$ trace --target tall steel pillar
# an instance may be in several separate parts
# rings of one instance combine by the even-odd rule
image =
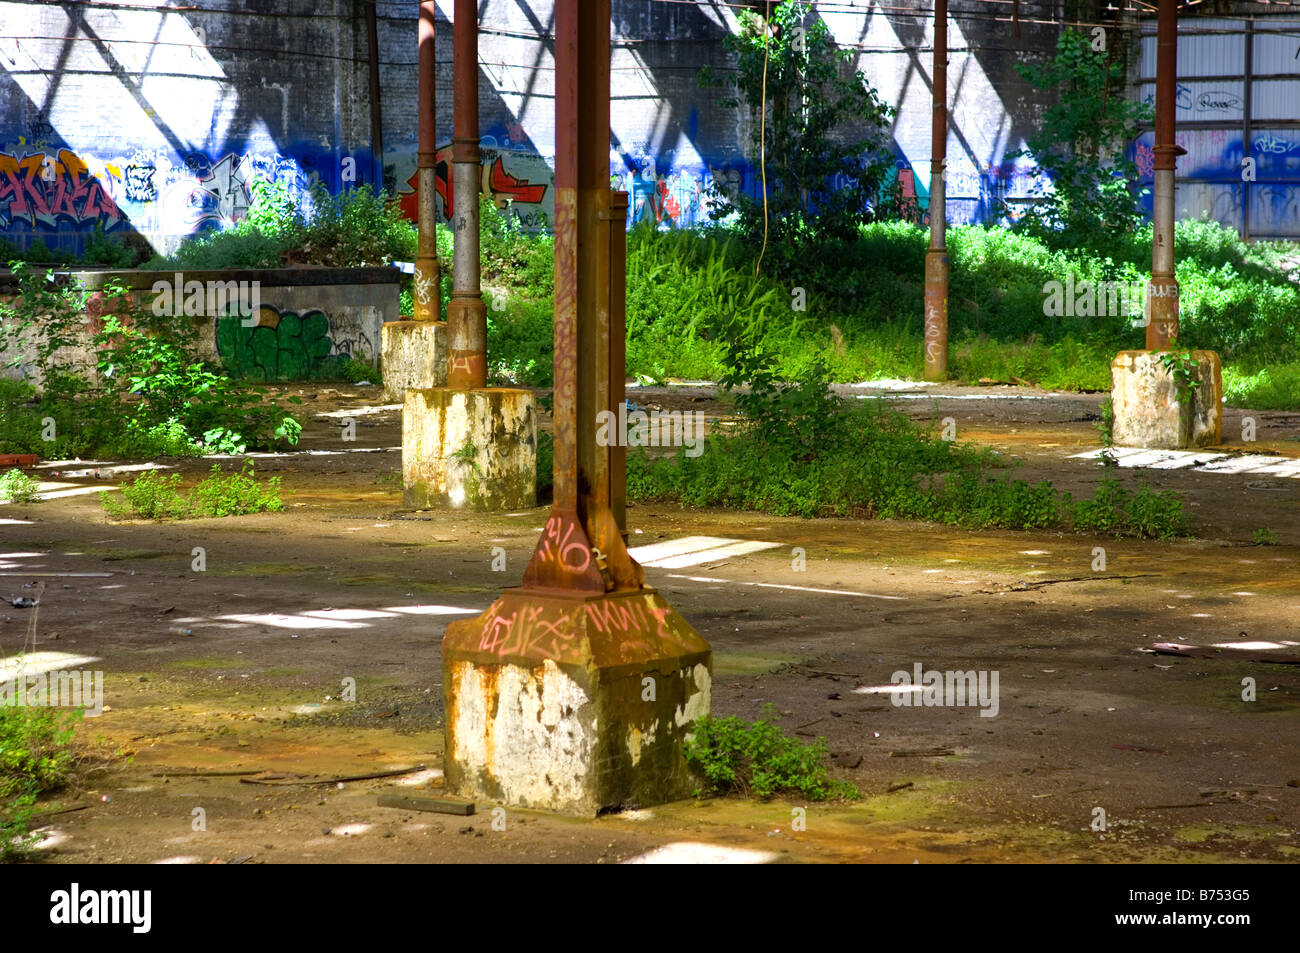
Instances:
[[[1176,157],[1186,152],[1175,143],[1175,115],[1177,80],[1177,0],[1158,0],[1157,55],[1154,151],[1152,275],[1148,290],[1148,319],[1145,340],[1147,350],[1165,350],[1177,336],[1179,316],[1179,288],[1175,275],[1175,248],[1174,213]]]
[[[1168,449],[1214,446],[1222,442],[1222,373],[1219,355],[1207,350],[1192,351],[1192,363],[1183,365],[1189,380],[1167,365],[1165,353],[1177,338],[1179,321],[1179,288],[1175,273],[1175,169],[1177,156],[1185,152],[1176,144],[1177,44],[1177,0],[1160,0],[1158,6],[1153,208],[1152,273],[1147,288],[1145,350],[1121,351],[1112,362],[1112,440],[1116,446]]]
[[[555,95],[556,109],[554,359],[554,504],[519,588],[508,590],[480,617],[450,624],[442,641],[447,788],[463,796],[586,815],[621,806],[652,804],[687,796],[695,787],[681,747],[696,718],[709,712],[712,655],[709,646],[653,589],[644,585],[644,572],[628,552],[620,531],[623,465],[622,441],[597,441],[599,414],[616,414],[623,390],[626,194],[609,190],[611,0],[555,0]]]
[[[454,242],[452,298],[448,306],[448,387],[467,390],[486,386],[486,311],[480,289],[480,230],[479,199],[481,179],[478,110],[478,41],[477,0],[454,0],[454,131],[452,147],[453,177],[452,219]]]
[[[945,239],[946,217],[945,165],[946,161],[947,118],[946,100],[947,92],[946,70],[947,60],[947,0],[935,0],[932,82],[932,151],[929,206],[930,226],[930,242],[925,259],[924,310],[924,378],[932,382],[947,379],[948,335],[949,262]]]
[[[418,84],[417,221],[418,233],[414,280],[414,318],[418,321],[438,321],[441,309],[438,258],[436,240],[436,92],[435,20],[437,9],[436,0],[422,0],[419,13],[418,54]]]

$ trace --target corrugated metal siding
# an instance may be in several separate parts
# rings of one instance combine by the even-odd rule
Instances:
[[[1179,22],[1177,124],[1176,142],[1188,152],[1178,159],[1176,206],[1179,217],[1209,217],[1254,238],[1300,238],[1300,19],[1289,17],[1260,17],[1253,20],[1185,16]],[[1135,96],[1142,101],[1153,102],[1156,43],[1154,19],[1143,22]],[[1144,185],[1151,184],[1152,133],[1147,131],[1135,144],[1135,155]],[[1254,181],[1246,180],[1247,158],[1254,161]]]

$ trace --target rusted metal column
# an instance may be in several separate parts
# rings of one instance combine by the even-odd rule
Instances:
[[[453,291],[448,307],[448,388],[473,389],[486,387],[486,311],[480,290],[480,250],[479,199],[481,175],[478,117],[478,53],[477,0],[454,0],[454,85],[453,188],[452,219],[454,230]]]
[[[1174,197],[1176,157],[1186,152],[1175,144],[1175,113],[1177,78],[1177,0],[1159,0],[1157,36],[1157,65],[1154,144],[1153,226],[1152,273],[1148,288],[1146,346],[1147,350],[1163,350],[1177,337],[1179,313],[1179,288],[1175,275]]]
[[[417,215],[418,239],[414,278],[414,319],[435,322],[440,316],[439,266],[436,242],[436,111],[435,34],[436,0],[422,0],[420,7],[418,50],[418,92]]]
[[[683,754],[694,723],[709,712],[712,653],[708,644],[645,580],[625,546],[615,513],[622,500],[622,434],[608,432],[624,387],[622,350],[626,195],[609,190],[611,0],[556,0],[554,23],[556,130],[555,212],[554,505],[519,587],[506,590],[481,616],[448,624],[442,642],[446,789],[463,797],[592,816],[614,807],[653,804],[688,796],[696,785]]]
[[[946,98],[947,22],[947,0],[935,0],[934,18],[935,22],[932,79],[932,151],[929,206],[930,226],[930,242],[925,261],[924,310],[924,378],[931,381],[945,380],[947,376],[949,264],[945,241],[946,217],[945,171],[947,126]]]
[[[599,592],[641,588],[645,575],[627,552],[614,510],[622,505],[621,448],[596,443],[596,417],[602,410],[616,414],[623,389],[622,347],[625,276],[621,242],[626,213],[626,196],[609,189],[610,95],[610,0],[580,0],[556,0],[556,110],[554,367],[554,506],[543,536],[523,578],[525,587],[560,588]],[[621,232],[617,248],[611,237],[616,227]]]

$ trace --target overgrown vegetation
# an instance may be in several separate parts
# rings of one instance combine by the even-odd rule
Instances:
[[[11,380],[0,380],[0,452],[37,453],[46,458],[68,458],[96,453],[134,458],[197,455],[204,452],[234,452],[296,445],[302,426],[259,387],[234,380],[196,354],[194,320],[136,304],[127,290],[116,284],[91,294],[49,272],[40,273],[16,262],[11,265],[21,293],[14,302],[0,301],[0,351],[9,353],[8,366],[34,372],[41,388]],[[85,314],[92,315],[92,332],[86,349]]]
[[[805,258],[802,274],[781,281],[753,272],[756,250],[730,231],[714,228],[663,233],[636,227],[628,235],[627,316],[627,371],[648,382],[676,379],[717,380],[727,373],[727,347],[709,327],[721,317],[733,317],[745,336],[773,354],[776,376],[794,380],[821,359],[833,381],[847,382],[889,378],[920,379],[922,368],[921,302],[926,232],[903,221],[863,225],[854,241],[827,243],[825,252]],[[1110,390],[1110,363],[1117,351],[1143,347],[1144,331],[1125,316],[1047,318],[1043,313],[1045,283],[1072,275],[1075,281],[1145,283],[1150,268],[1150,225],[1111,236],[1105,249],[1051,249],[1030,235],[980,226],[950,227],[950,373],[955,381],[973,384],[985,379],[1063,390]],[[1225,361],[1225,387],[1231,403],[1268,409],[1300,406],[1300,284],[1288,278],[1281,260],[1287,248],[1242,242],[1235,232],[1210,222],[1180,221],[1176,227],[1181,314],[1179,339],[1184,347],[1215,349]],[[549,386],[553,335],[550,284],[530,277],[528,285],[496,286],[502,310],[489,309],[488,358],[496,381]],[[553,249],[549,238],[519,235],[513,261],[526,261],[533,275],[550,268]],[[802,289],[805,308],[797,311],[796,287]],[[485,223],[498,213],[488,205]]]
[[[45,792],[59,788],[67,781],[74,760],[70,746],[75,727],[84,713],[79,709],[69,709],[0,705],[0,860],[8,861],[25,857],[40,839],[30,832],[31,821],[36,812],[36,798]]]
[[[413,260],[415,253],[415,231],[388,197],[367,184],[331,194],[322,184],[314,188],[307,203],[296,202],[285,183],[260,179],[253,183],[253,199],[246,217],[228,230],[210,232],[183,243],[174,255],[153,257],[142,267],[166,270],[195,270],[280,267],[282,254],[317,265],[352,267],[386,264],[394,260]]]
[[[970,528],[1063,529],[1120,536],[1170,538],[1188,532],[1182,501],[1172,491],[1154,491],[1144,486],[1132,493],[1114,480],[1102,480],[1092,500],[1077,500],[1046,482],[1031,484],[999,472],[1003,463],[992,453],[941,439],[877,399],[851,408],[827,391],[826,382],[812,372],[794,384],[780,383],[770,374],[770,358],[736,347],[737,377],[750,381],[748,393],[737,393],[737,406],[745,414],[744,425],[731,435],[710,435],[704,453],[688,458],[683,450],[672,456],[653,458],[642,448],[628,454],[627,491],[630,499],[677,501],[690,506],[717,506],[807,517],[832,516],[929,520]]]
[[[848,782],[830,778],[826,767],[827,749],[824,738],[807,744],[786,735],[776,723],[776,708],[769,704],[764,707],[763,717],[752,723],[733,717],[718,718],[707,716],[697,720],[683,748],[686,760],[703,781],[699,794],[736,793],[767,799],[777,795],[795,795],[814,801],[833,799],[855,799],[860,796],[855,786]]]
[[[732,218],[742,238],[772,242],[783,270],[790,268],[807,245],[852,237],[858,226],[874,217],[886,176],[895,166],[887,149],[889,125],[895,111],[881,100],[863,73],[852,68],[852,51],[838,48],[828,26],[812,12],[812,3],[785,1],[771,8],[770,19],[755,11],[738,11],[739,30],[725,35],[722,43],[735,62],[736,70],[718,74],[705,67],[700,83],[723,90],[719,105],[745,111],[752,134],[749,165],[765,171],[766,192],[714,191],[716,219]]]
[[[1137,166],[1123,151],[1153,116],[1152,108],[1125,96],[1125,65],[1114,47],[1106,47],[1105,36],[1066,29],[1059,35],[1054,59],[1042,67],[1020,63],[1014,68],[1034,86],[1051,94],[1052,100],[1037,127],[1027,136],[1027,151],[1009,154],[1008,159],[1033,156],[1037,201],[1024,207],[1006,206],[1006,212],[1019,218],[1016,226],[1056,248],[1102,247],[1111,235],[1123,233],[1137,226],[1141,217],[1133,183],[1137,177]]]
[[[263,481],[257,479],[251,461],[245,461],[243,469],[226,475],[219,464],[214,464],[209,474],[186,494],[181,488],[181,474],[149,470],[120,487],[120,499],[107,491],[101,493],[101,501],[107,513],[114,519],[176,520],[192,518],[213,518],[262,512],[280,512],[284,508],[280,493],[280,477],[276,476]]]
[[[13,468],[0,475],[0,503],[25,503],[35,501],[38,496],[39,482],[27,475],[17,468]]]

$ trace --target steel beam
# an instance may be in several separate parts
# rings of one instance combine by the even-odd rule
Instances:
[[[618,515],[623,509],[623,448],[597,445],[595,438],[599,411],[616,412],[624,390],[623,364],[626,195],[609,189],[610,0],[564,0],[556,3],[556,98],[554,394],[554,503],[552,513],[524,577],[524,587],[557,588],[596,592],[641,588],[644,572],[627,552]]]
[[[441,310],[438,260],[436,240],[436,122],[435,21],[437,9],[436,0],[421,0],[418,33],[418,90],[417,217],[418,235],[414,279],[414,319],[425,321],[437,321]]]
[[[486,312],[480,289],[480,231],[479,200],[481,180],[478,110],[478,41],[477,0],[454,0],[454,70],[453,198],[451,214],[454,230],[453,291],[448,307],[448,387],[467,390],[486,387]]]
[[[924,308],[924,378],[930,381],[942,381],[947,379],[948,334],[949,261],[946,246],[946,203],[945,178],[947,123],[946,95],[947,27],[947,0],[935,0],[932,82],[932,151],[929,206],[930,228],[930,242],[925,259]]]
[[[1175,259],[1174,206],[1176,157],[1186,152],[1175,143],[1175,113],[1177,82],[1177,0],[1158,0],[1157,57],[1154,151],[1152,275],[1147,291],[1147,323],[1145,341],[1147,350],[1165,350],[1177,336],[1179,316],[1179,288],[1175,275]]]

